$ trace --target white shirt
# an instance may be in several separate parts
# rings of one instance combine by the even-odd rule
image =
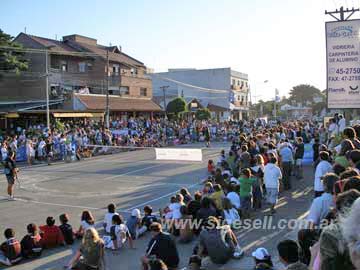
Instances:
[[[272,163],[268,163],[265,167],[264,172],[264,182],[266,187],[269,188],[279,188],[279,179],[283,178],[282,177],[282,174],[280,168],[276,165]]]
[[[119,225],[115,225],[114,233],[115,233],[117,243],[117,247],[119,248],[123,246],[126,241],[128,235],[129,236],[130,234],[128,228],[125,224],[121,224]]]
[[[324,189],[323,185],[321,181],[321,177],[328,173],[332,171],[332,168],[331,164],[327,161],[322,160],[317,166],[315,171],[314,188],[315,191],[324,191]]]
[[[80,223],[84,231],[85,231],[90,228],[94,228],[94,225],[92,225],[88,223],[84,220],[82,221],[80,222],[82,223]]]
[[[109,213],[109,212],[105,214],[104,221],[103,221],[105,225],[106,223],[105,231],[108,233],[110,233],[110,230],[112,226],[112,219],[114,215],[120,215],[117,213]]]
[[[182,215],[181,216],[180,209],[182,205],[183,204],[177,203],[172,203],[169,205],[169,209],[170,211],[166,214],[166,218],[169,219],[180,219]]]
[[[338,123],[339,127],[339,132],[343,132],[346,126],[346,122],[345,118],[341,118]]]
[[[325,193],[321,196],[314,199],[310,208],[309,214],[307,218],[309,222],[310,221],[316,225],[320,225],[321,222],[326,216],[329,212],[331,208],[335,206],[332,195],[329,193]]]
[[[232,204],[235,208],[239,209],[241,205],[240,200],[240,199],[239,195],[235,192],[229,192],[226,197],[230,200]]]

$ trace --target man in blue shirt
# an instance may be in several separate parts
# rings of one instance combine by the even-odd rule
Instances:
[[[281,147],[279,153],[281,157],[281,162],[282,160],[281,166],[283,170],[283,179],[284,189],[287,190],[291,189],[291,173],[293,161],[293,153],[290,147],[288,142],[285,142]]]

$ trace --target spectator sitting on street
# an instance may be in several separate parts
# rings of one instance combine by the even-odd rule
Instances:
[[[216,170],[213,160],[209,160],[208,163],[208,168],[207,166],[208,173],[212,174],[211,175],[215,174],[215,168]]]
[[[144,210],[144,217],[142,219],[142,226],[146,226],[146,227],[149,232],[150,228],[150,227],[153,222],[157,222],[157,218],[156,216],[152,214],[152,210],[153,211],[151,206],[147,205],[148,206],[145,206],[143,210]]]
[[[32,223],[27,225],[27,232],[29,233],[22,238],[21,243],[22,256],[25,258],[31,258],[38,257],[42,254],[41,238],[40,234],[39,234],[37,226]]]
[[[181,188],[180,190],[180,194],[182,195],[184,199],[184,203],[187,204],[192,200],[192,197],[190,193],[187,188]]]
[[[221,227],[220,222],[216,217],[211,216],[207,220],[205,225],[205,229],[201,231],[199,238],[199,244],[197,252],[198,256],[204,256],[205,254],[209,257],[205,261],[210,264],[222,265],[229,261],[232,257],[241,257],[243,254],[243,252],[238,244],[236,237],[228,225]],[[208,265],[209,266],[202,266],[205,268],[212,268]]]
[[[105,247],[115,250],[119,249],[124,246],[124,245],[126,241],[128,239],[130,248],[133,248],[133,241],[127,226],[124,224],[123,219],[120,215],[114,215],[112,221],[113,225],[110,230],[111,232],[110,234],[112,242],[108,245]]]
[[[66,266],[68,270],[69,269],[105,269],[104,250],[104,244],[102,240],[99,236],[97,231],[93,228],[89,228],[89,229],[85,231],[84,236],[81,243],[79,248]]]
[[[13,229],[9,228],[5,230],[4,235],[6,239],[6,241],[0,245],[0,263],[5,264],[3,265],[9,266],[14,265],[21,261],[22,257],[21,256],[21,245],[19,241],[15,238],[15,232]]]
[[[179,242],[182,243],[188,243],[192,241],[193,237],[193,231],[191,227],[192,216],[188,214],[187,207],[183,205],[183,206],[180,207],[181,218],[175,223],[176,228],[179,229]]]
[[[72,226],[68,223],[69,221],[69,215],[65,213],[59,216],[59,219],[61,224],[59,227],[64,237],[65,243],[68,245],[72,245],[74,242],[74,237],[75,235]]]
[[[224,219],[227,223],[229,225],[232,227],[233,227],[234,223],[240,221],[240,217],[237,209],[234,208],[231,202],[228,198],[223,198],[223,208],[224,206],[223,215]]]
[[[271,256],[267,250],[265,248],[261,247],[259,248],[257,248],[252,254],[253,259],[254,257],[255,262],[255,266],[254,270],[272,270],[273,268],[273,263],[271,257]]]
[[[110,203],[107,208],[108,208],[108,212],[105,215],[103,224],[105,231],[106,234],[110,234],[110,229],[112,226],[112,217],[117,214],[118,215],[117,211],[116,213],[116,208],[115,204],[111,203]]]
[[[215,205],[218,210],[222,210],[223,209],[222,200],[225,196],[225,195],[221,187],[221,185],[217,184],[215,184],[213,188],[214,188],[214,192],[209,196],[210,200],[211,198],[215,204]]]
[[[94,226],[94,222],[95,224],[94,218],[90,211],[86,210],[82,212],[81,221],[80,226],[77,232],[76,233],[77,238],[82,238],[82,237],[87,229],[95,227]]]
[[[39,227],[40,231],[41,239],[42,237],[41,241],[43,248],[52,248],[56,247],[60,245],[65,245],[64,238],[62,233],[59,227],[55,225],[55,219],[52,217],[47,217],[46,221],[46,225],[43,225]]]
[[[304,264],[299,261],[299,247],[297,243],[295,241],[291,240],[283,240],[277,245],[277,249],[279,254],[280,260],[286,267],[286,270],[308,270],[308,267]]]
[[[128,228],[131,236],[133,240],[134,240],[141,236],[142,235],[147,231],[147,227],[141,225],[141,214],[139,209],[133,209],[131,215],[129,219],[127,220],[126,225]]]
[[[146,254],[141,259],[142,265],[144,270],[149,270],[149,261],[154,257],[163,261],[167,266],[169,270],[173,269],[177,269],[179,262],[179,257],[177,249],[175,242],[170,235],[162,231],[162,227],[160,223],[155,222],[151,224],[150,229],[152,235],[152,239],[150,241],[146,250]]]

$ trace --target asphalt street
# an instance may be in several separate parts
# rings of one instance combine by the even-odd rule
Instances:
[[[75,229],[79,226],[81,212],[86,209],[90,210],[100,224],[106,211],[107,204],[112,202],[116,204],[119,213],[127,217],[133,208],[138,208],[142,210],[143,206],[148,204],[152,205],[154,210],[164,207],[169,201],[170,196],[183,187],[187,187],[192,193],[202,187],[198,183],[207,177],[206,163],[208,159],[217,159],[222,147],[227,148],[223,144],[203,151],[203,162],[159,161],[155,160],[155,154],[153,149],[149,149],[97,157],[80,162],[66,163],[60,163],[50,166],[44,165],[22,168],[19,176],[21,187],[17,186],[15,194],[17,201],[7,201],[6,196],[6,182],[5,177],[1,176],[0,181],[3,196],[0,196],[0,231],[3,232],[8,227],[14,228],[19,239],[25,234],[25,228],[28,223],[44,224],[47,216],[54,216],[58,221],[58,216],[62,213],[69,213],[71,218],[70,222]],[[246,251],[247,257],[240,260],[234,260],[220,269],[253,269],[252,259],[248,256],[256,247],[264,246],[273,252],[277,242],[285,237],[293,237],[291,229],[274,226],[256,229],[252,228],[236,232],[240,242]],[[300,181],[294,180],[294,189],[290,192],[282,193],[278,209],[278,213],[274,216],[272,224],[277,224],[280,218],[293,219],[302,219],[311,204],[313,175],[311,167],[305,167],[305,179]],[[135,249],[125,249],[115,252],[110,251],[106,252],[107,269],[139,269],[139,259],[144,253],[146,245],[149,240],[149,234],[135,241]],[[62,269],[76,248],[76,244],[74,247],[64,247],[44,252],[43,256],[37,260],[27,261],[10,269]],[[185,267],[196,241],[190,244],[178,246],[181,257],[181,267]],[[264,208],[255,214],[262,218],[268,209]],[[0,239],[5,240],[1,234]]]

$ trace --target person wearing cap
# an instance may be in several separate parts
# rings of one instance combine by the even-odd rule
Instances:
[[[4,162],[4,173],[6,177],[8,184],[7,191],[9,198],[9,200],[14,200],[14,194],[13,196],[14,190],[14,186],[15,182],[17,179],[17,174],[18,170],[16,166],[15,156],[15,152],[9,152],[7,157]]]
[[[131,237],[135,240],[136,239],[147,231],[147,227],[144,225],[143,227],[141,224],[141,214],[139,209],[133,209],[131,215],[131,217],[127,220],[126,224],[130,233]]]
[[[259,248],[257,248],[252,254],[253,259],[254,257],[255,263],[255,270],[272,270],[273,268],[273,263],[271,257],[271,256],[267,250],[265,248],[261,247]]]

